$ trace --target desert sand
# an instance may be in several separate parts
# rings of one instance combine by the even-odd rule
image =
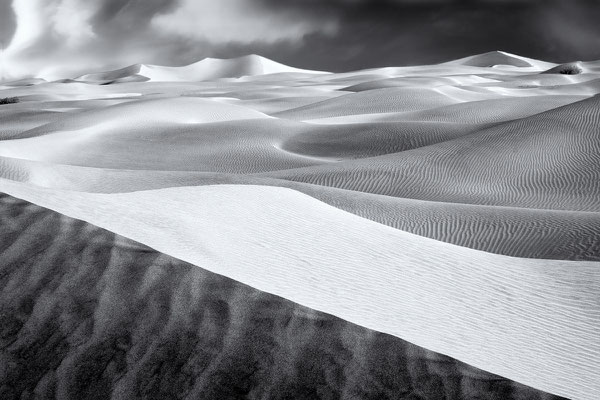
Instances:
[[[377,336],[416,355],[417,360],[442,358],[451,364],[448,384],[438,382],[437,367],[412,367],[404,357],[394,363],[412,373],[413,384],[405,387],[383,384],[390,392],[439,399],[441,386],[449,398],[547,398],[551,395],[584,400],[600,397],[600,340],[600,96],[600,62],[577,62],[559,65],[501,52],[492,52],[436,65],[383,68],[336,74],[295,69],[258,56],[227,60],[207,59],[186,67],[133,66],[56,82],[33,79],[0,84],[0,97],[18,97],[22,102],[0,106],[0,191],[6,192],[3,203],[11,243],[3,243],[4,261],[20,256],[15,249],[41,246],[34,254],[65,252],[76,256],[104,243],[102,253],[121,252],[124,261],[89,261],[111,277],[89,282],[90,287],[116,281],[121,271],[173,268],[185,279],[199,279],[198,288],[167,282],[164,289],[150,289],[142,278],[129,307],[137,312],[135,319],[119,316],[124,325],[146,324],[152,330],[161,323],[148,308],[148,291],[157,290],[170,302],[192,290],[190,310],[159,315],[197,330],[202,324],[186,314],[214,307],[201,296],[217,296],[234,324],[260,314],[276,325],[291,317],[306,342],[317,330],[333,340],[361,341],[349,351],[354,364],[343,371],[347,385],[328,383],[336,398],[377,397],[383,394],[355,392],[370,385],[357,382],[357,370],[389,376],[387,360],[373,372],[365,366],[375,362],[364,354]],[[2,294],[15,292],[15,282],[27,282],[28,300],[2,300],[7,311],[28,303],[20,321],[49,321],[36,306],[60,316],[64,312],[46,305],[49,301],[78,303],[58,293],[43,298],[44,283],[34,283],[37,272],[81,292],[81,279],[65,279],[65,274],[83,274],[87,267],[72,267],[72,259],[48,257],[49,263],[34,260],[19,276],[12,262],[2,262]],[[38,359],[42,381],[58,382],[48,371],[65,371],[77,363],[73,357],[90,357],[110,345],[96,337],[88,350],[61,351],[60,368]],[[285,352],[326,350],[298,350],[290,331],[257,330],[288,349],[270,348],[263,357],[276,357],[286,369]],[[483,383],[456,389],[456,376],[498,375],[509,389],[494,391]],[[122,387],[115,382],[111,394],[117,399],[130,396],[143,357],[137,353]],[[88,313],[96,313],[94,327],[108,325],[101,299],[107,298],[102,289],[90,296]],[[18,324],[6,336],[12,340],[41,340]],[[40,237],[50,220],[65,226],[65,232]],[[230,353],[231,347],[206,344],[205,351]],[[296,315],[317,315],[329,329]],[[60,328],[78,337],[80,322]],[[233,347],[248,342],[236,327]],[[2,357],[14,357],[15,343],[3,347]],[[227,330],[215,316],[206,329]],[[421,385],[421,372],[432,382],[430,395]],[[246,298],[260,299],[260,306],[240,305]],[[139,344],[128,338],[126,354]],[[157,272],[156,281],[170,280]],[[202,388],[192,383],[188,393]],[[73,396],[77,393],[55,383]]]
[[[422,348],[393,336],[382,334],[266,293],[176,259],[113,233],[3,194],[0,199],[3,266],[1,270],[0,315],[2,330],[0,364],[10,368],[2,370],[0,392],[3,399],[30,397],[74,399],[92,398],[135,399],[197,398],[216,399],[262,398],[281,399],[358,398],[365,399],[400,398],[462,398],[555,400],[559,398],[472,367],[456,360]]]

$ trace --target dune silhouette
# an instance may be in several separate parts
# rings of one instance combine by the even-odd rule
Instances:
[[[205,81],[224,78],[236,78],[247,76],[283,73],[315,73],[315,71],[304,70],[287,66],[257,55],[249,55],[232,59],[225,59],[207,58],[192,64],[180,67],[173,67],[144,64],[136,64],[116,70],[83,75],[75,79],[77,81],[93,83],[121,83],[135,81],[181,82],[198,81]]]

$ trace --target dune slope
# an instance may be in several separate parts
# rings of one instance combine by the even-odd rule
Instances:
[[[431,352],[394,337],[375,332],[262,292],[173,258],[110,232],[2,194],[0,198],[0,252],[4,261],[0,266],[0,364],[11,368],[1,371],[0,396],[7,400],[27,397],[72,399],[93,398],[132,399],[187,398],[233,398],[301,399],[350,398],[379,399],[400,394],[406,397],[459,399],[475,396],[487,399],[524,399],[549,400],[558,398],[474,368],[445,356]]]
[[[600,211],[599,159],[600,137],[598,131],[600,124],[600,96],[597,96],[529,117],[490,127],[466,136],[410,151],[373,158],[349,161],[335,165],[314,167],[270,173],[272,177],[398,197],[447,202],[582,211]]]
[[[77,81],[93,83],[116,83],[133,80],[131,78],[137,77],[144,81],[165,82],[180,82],[203,81],[226,78],[238,78],[244,76],[249,76],[282,73],[296,73],[311,74],[320,72],[299,69],[287,66],[257,55],[250,55],[232,59],[223,59],[207,58],[192,64],[180,67],[172,67],[144,64],[135,64],[121,69],[84,75],[76,78]]]
[[[178,188],[123,194],[97,195],[35,188],[2,180],[1,189],[5,192],[110,230],[178,258],[262,290],[381,332],[392,334],[413,343],[538,389],[570,398],[591,398],[600,393],[594,377],[600,365],[600,349],[595,333],[600,327],[600,319],[597,288],[600,283],[600,269],[598,263],[507,258],[447,244],[416,236],[359,218],[287,189],[252,186],[219,186]]]

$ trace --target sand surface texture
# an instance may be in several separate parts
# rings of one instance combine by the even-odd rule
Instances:
[[[575,399],[600,398],[600,155],[600,63],[577,62],[558,65],[501,52],[492,52],[436,65],[384,68],[335,74],[294,69],[254,55],[231,60],[208,59],[185,67],[134,66],[58,82],[31,79],[0,84],[0,97],[20,97],[21,103],[0,106],[0,191],[91,224],[76,228],[129,238],[164,254],[187,277],[192,264],[203,269],[196,273],[215,281],[215,295],[237,310],[236,322],[255,312],[277,320],[268,310],[248,311],[222,293],[234,286],[248,295],[277,299],[276,310],[315,310],[343,319],[327,319],[361,332],[381,332],[423,348],[544,392]],[[86,233],[75,245],[72,236],[47,237],[55,248],[83,249],[94,238]],[[70,266],[61,262],[30,267],[59,280]],[[29,220],[66,217],[36,208]],[[27,257],[28,230],[16,227],[12,236],[22,235],[23,257]],[[164,296],[178,296],[179,285],[172,285]],[[514,388],[512,398],[531,398]],[[470,398],[456,390],[449,398]],[[353,354],[354,363],[370,363]],[[3,256],[2,267],[14,272]],[[110,262],[97,268],[116,269]],[[14,204],[2,211],[11,215]],[[333,326],[327,335],[340,334]]]
[[[379,333],[266,293],[176,259],[113,233],[3,194],[0,198],[0,222],[2,263],[0,270],[0,393],[2,399],[180,399],[357,399],[455,399],[474,398],[494,400],[519,399],[554,400],[559,398],[494,375],[388,335]]]

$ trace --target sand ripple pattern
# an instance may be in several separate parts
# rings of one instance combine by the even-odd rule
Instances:
[[[31,79],[0,85],[0,97],[20,97],[21,103],[0,106],[0,190],[110,229],[166,253],[149,255],[161,261],[171,255],[294,302],[403,339],[538,389],[575,399],[600,398],[595,373],[600,369],[598,267],[600,252],[600,62],[573,62],[559,65],[497,51],[436,65],[382,68],[333,74],[295,69],[255,55],[232,60],[209,59],[182,68],[138,65],[58,82]],[[346,338],[351,324],[326,317],[328,331],[303,320],[311,334]],[[352,398],[355,389],[339,382],[354,382],[358,368],[326,383],[344,398]],[[227,294],[222,299],[228,312],[268,314],[260,305],[250,311]],[[370,362],[366,345],[343,353],[362,369]],[[537,392],[522,392],[512,382],[500,398],[545,398]],[[35,233],[50,217],[39,209],[29,220]],[[119,224],[139,215],[146,235]],[[205,274],[204,278],[228,293],[231,284]],[[46,390],[61,379],[45,374],[39,384]],[[443,383],[452,396],[466,396],[466,389]],[[464,343],[465,339],[493,348],[486,354]],[[78,243],[81,251],[97,244],[91,236]],[[113,260],[103,256],[96,263],[110,271]],[[274,341],[286,343],[288,331],[277,330]],[[417,328],[409,317],[418,309],[423,316]],[[256,238],[247,238],[242,228],[229,232],[231,226],[245,226]],[[473,303],[458,302],[458,292],[473,297]],[[258,279],[271,266],[273,282]],[[89,354],[65,356],[67,361],[96,354],[90,346]],[[109,239],[119,241],[103,248],[119,249],[126,239]],[[298,288],[321,285],[317,295]],[[21,308],[5,297],[1,305],[12,304],[9,313]],[[245,294],[262,298],[267,295],[247,288]],[[285,303],[286,310],[307,310],[296,304]],[[25,231],[17,240],[23,247],[30,235]],[[202,237],[205,228],[222,236]],[[392,283],[405,296],[393,297]],[[214,343],[214,348],[227,354],[227,346]],[[47,272],[62,281],[64,271]],[[485,383],[471,383],[483,394]],[[453,360],[450,375],[460,375]],[[183,272],[191,267],[173,261]],[[32,303],[24,298],[25,315]],[[50,249],[66,245],[55,240]],[[409,391],[418,386],[412,376]],[[355,304],[355,291],[364,303]],[[97,228],[76,225],[87,232]],[[403,357],[403,368],[413,364]]]
[[[97,398],[125,399],[194,398],[231,399],[238,398],[299,399],[344,398],[379,399],[393,396],[458,399],[475,396],[488,399],[511,399],[554,400],[559,398],[474,368],[451,358],[424,349],[389,335],[378,333],[265,293],[158,252],[140,244],[91,225],[4,195],[0,199],[0,253],[4,261],[0,267],[0,364],[10,367],[0,375],[0,396],[6,400],[30,397],[72,399]]]

